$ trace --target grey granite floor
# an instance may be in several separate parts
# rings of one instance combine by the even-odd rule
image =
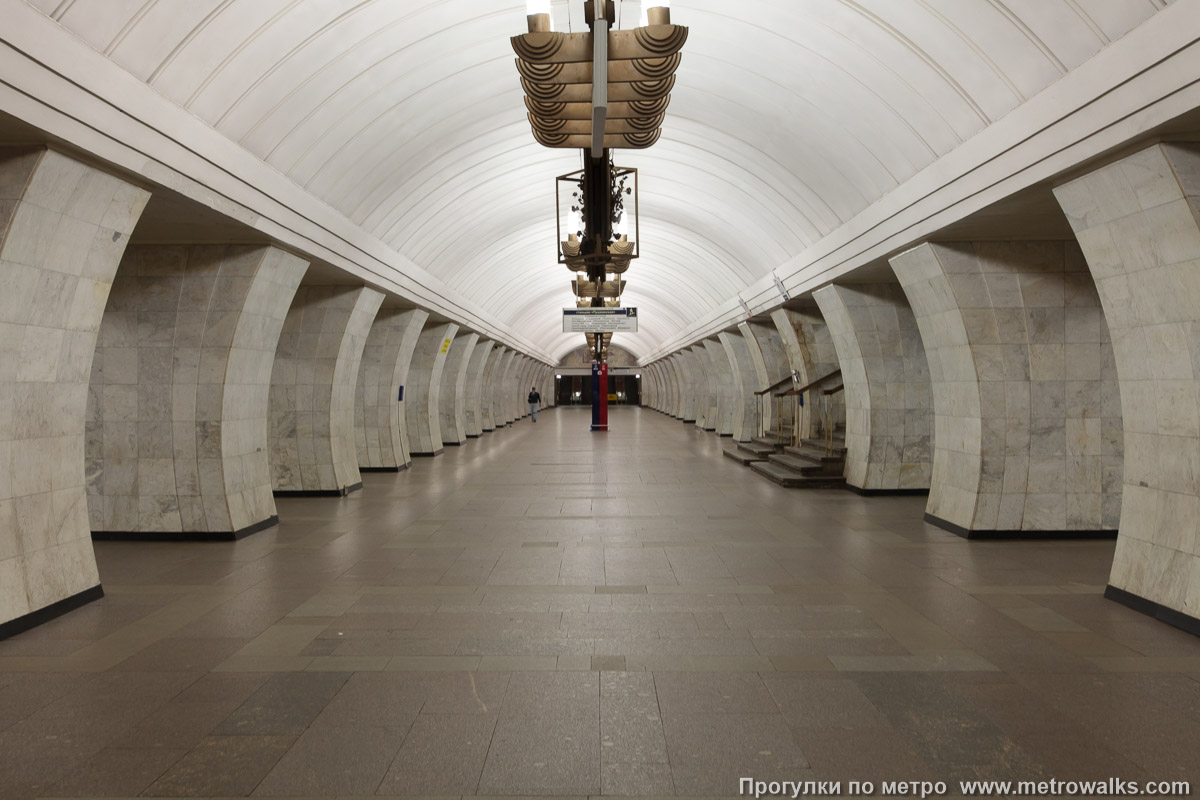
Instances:
[[[559,409],[418,462],[407,473],[365,475],[365,490],[344,499],[280,499],[281,526],[233,544],[99,543],[105,599],[0,645],[0,798],[130,796],[737,796],[739,778],[799,781],[947,781],[953,797],[964,778],[1200,780],[1200,640],[1102,599],[1112,542],[970,543],[922,523],[924,498],[862,498],[848,492],[784,490],[720,456],[721,440],[648,410],[614,409],[609,434],[589,434],[586,410]]]

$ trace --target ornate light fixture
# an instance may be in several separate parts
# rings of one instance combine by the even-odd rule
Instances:
[[[668,0],[650,0],[642,26],[631,30],[612,30],[616,9],[613,0],[586,0],[584,6],[589,32],[563,33],[552,30],[549,0],[528,0],[528,33],[511,38],[534,139],[546,147],[582,149],[585,153],[583,169],[557,178],[558,261],[578,276],[572,283],[579,307],[619,307],[625,282],[620,278],[639,255],[638,170],[613,165],[610,149],[646,149],[658,141],[688,33],[687,28],[671,24]],[[588,334],[597,361],[603,363],[611,333]]]

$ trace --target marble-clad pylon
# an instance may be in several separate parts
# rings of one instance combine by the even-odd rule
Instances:
[[[1118,541],[1111,575],[1109,596],[1200,634],[1200,145],[1173,143],[1155,145],[1059,187],[1054,191],[1074,230],[1096,284],[1111,335],[1121,399],[1125,453]]]
[[[447,355],[443,370],[439,406],[439,421],[443,444],[455,446],[461,445],[467,440],[466,416],[467,398],[466,385],[469,364],[478,339],[478,333],[461,334],[455,338]]]
[[[338,495],[361,488],[355,430],[355,400],[362,354],[384,295],[369,287],[303,285],[297,291],[280,336],[271,378],[270,401],[269,451],[275,494]]]
[[[355,428],[356,446],[360,471],[400,471],[411,465],[411,448],[405,413],[405,400],[401,398],[403,388],[406,394],[411,359],[428,314],[424,310],[383,308],[374,320],[363,352],[356,391]]]
[[[85,420],[90,370],[104,307],[122,254],[150,195],[146,191],[54,151],[42,149],[0,149],[0,639],[102,595],[90,534],[84,472]]]
[[[1122,422],[1112,347],[1095,284],[1074,241],[992,241],[921,245],[890,260],[917,320],[928,361],[935,414],[934,457],[927,514],[929,521],[966,536],[1110,532],[1116,529],[1121,499]]]
[[[830,285],[813,293],[831,332],[841,368],[846,408],[846,482],[851,486],[870,493],[928,491],[932,472],[933,411],[929,368],[917,322],[900,286],[894,283],[854,285]]]
[[[495,344],[492,340],[477,341],[470,358],[465,379],[465,394],[464,421],[465,433],[468,438],[479,438],[484,431],[483,399],[484,395],[483,389],[487,366]]]
[[[273,362],[286,314],[309,263],[277,248],[257,245],[205,245],[135,245],[126,250],[104,313],[90,381],[87,452],[89,510],[93,534],[107,538],[167,537],[234,539],[277,522],[267,450],[268,404]]]
[[[406,415],[413,456],[435,457],[443,452],[443,442],[441,432],[440,412],[443,370],[459,326],[453,323],[435,323],[427,324],[421,333],[413,356],[408,378],[410,393],[406,392]]]

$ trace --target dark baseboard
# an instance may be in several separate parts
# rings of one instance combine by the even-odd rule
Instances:
[[[276,514],[271,517],[236,531],[93,531],[91,535],[94,541],[116,541],[125,542],[140,541],[163,542],[225,542],[236,541],[278,525],[280,519]]]
[[[969,530],[927,513],[923,516],[925,522],[964,538],[971,540],[1109,540],[1117,539],[1117,530],[1063,530],[1059,531],[1007,530]]]
[[[277,497],[343,497],[348,495],[363,488],[363,484],[360,482],[340,489],[324,490],[275,490],[273,494]]]
[[[733,434],[731,433],[721,433],[718,437],[725,438],[731,438]]]
[[[489,427],[491,428],[484,428],[482,429],[482,433],[489,433],[494,431],[494,427]]]
[[[467,438],[470,439],[475,439],[480,438],[481,434],[467,434]]]
[[[99,584],[39,609],[28,613],[12,620],[0,624],[0,640],[4,640],[36,627],[103,597],[105,593]]]
[[[442,443],[446,446],[452,446],[457,447],[462,446],[464,442],[460,441],[446,441]]]
[[[695,419],[682,419],[681,421],[686,424],[692,424],[694,425],[696,421]]]
[[[443,454],[445,448],[441,448],[432,452],[411,452],[410,455],[414,457],[431,458]]]
[[[855,486],[847,483],[845,488],[861,496],[867,497],[886,496],[928,496],[931,491],[927,488],[913,488],[905,489],[901,488],[891,489],[869,489]]]
[[[408,469],[408,464],[392,467],[359,467],[360,473],[397,473]]]
[[[1110,585],[1105,589],[1104,597],[1138,612],[1152,617],[1158,620],[1197,636],[1200,636],[1200,619],[1161,605],[1157,602],[1146,599],[1125,590]]]

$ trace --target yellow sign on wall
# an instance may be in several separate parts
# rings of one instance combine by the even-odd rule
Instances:
[[[452,338],[445,338],[440,351],[441,354],[446,354],[451,346]]]

